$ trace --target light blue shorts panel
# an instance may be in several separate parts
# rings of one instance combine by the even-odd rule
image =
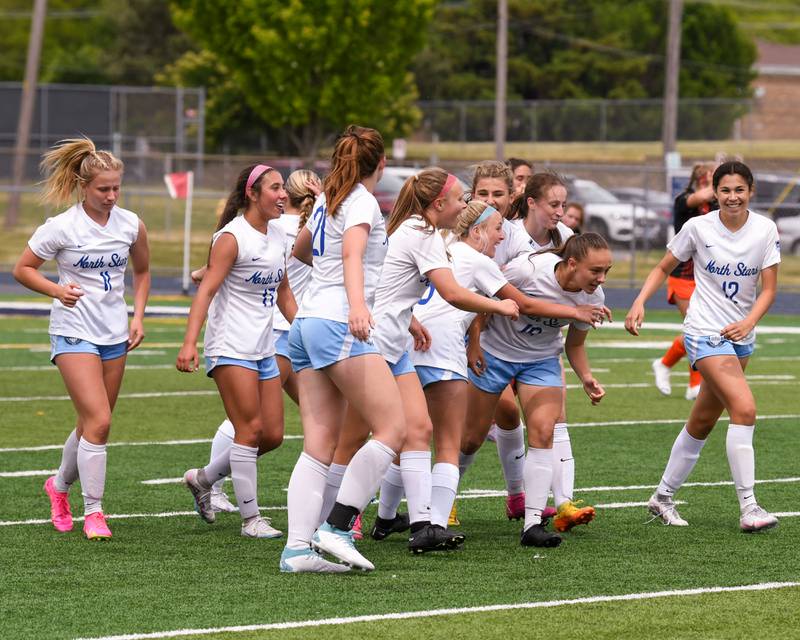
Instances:
[[[249,360],[233,358],[222,356],[205,357],[206,371],[206,375],[213,378],[212,371],[219,366],[237,366],[257,372],[259,381],[275,378],[280,376],[280,372],[276,362],[274,356],[270,356],[257,360]]]
[[[691,336],[684,333],[684,343],[687,355],[693,368],[696,362],[701,359],[712,356],[728,355],[743,358],[749,357],[753,352],[755,348],[755,343],[744,345],[734,343],[718,335],[710,336]]]
[[[406,350],[402,355],[398,361],[394,364],[387,361],[387,363],[394,377],[398,377],[410,373],[416,373],[416,370],[411,360],[408,352]]]
[[[506,361],[498,358],[484,350],[485,372],[478,377],[472,370],[468,371],[469,380],[477,388],[487,393],[498,394],[514,379],[519,383],[533,386],[546,387],[563,387],[562,368],[559,356],[531,363],[518,363]]]
[[[58,355],[69,353],[87,353],[99,356],[102,361],[113,360],[124,356],[127,352],[127,341],[111,345],[99,345],[80,338],[67,337],[58,335],[50,335],[51,347],[51,354],[50,361],[53,362]]]
[[[451,370],[440,368],[420,365],[416,367],[417,374],[424,389],[428,385],[438,382],[447,381],[467,381],[467,378],[462,375]]]
[[[278,330],[274,330],[274,345],[276,354],[275,355],[290,359],[289,350],[289,331]]]
[[[369,354],[380,354],[373,341],[364,342],[357,340],[350,332],[347,323],[313,317],[295,318],[289,333],[289,354],[295,373],[310,367],[316,370],[321,369],[348,358]]]

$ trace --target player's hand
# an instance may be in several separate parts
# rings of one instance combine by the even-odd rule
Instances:
[[[371,328],[374,328],[374,321],[366,305],[362,305],[358,307],[351,307],[348,318],[348,326],[351,334],[357,339],[363,342],[369,341]]]
[[[178,371],[192,373],[198,369],[199,363],[198,351],[195,344],[184,344],[180,350],[176,360],[176,367]]]
[[[582,382],[584,390],[590,399],[593,405],[597,405],[605,395],[605,391],[598,381],[592,377]]]
[[[745,319],[732,323],[723,328],[720,333],[722,337],[733,342],[739,342],[745,339],[754,329],[754,324]]]
[[[625,318],[625,329],[633,335],[638,336],[644,319],[644,307],[640,303],[634,302]]]
[[[205,265],[198,269],[191,272],[190,276],[192,281],[195,285],[199,285],[206,273],[207,269],[207,265]]]
[[[479,345],[472,345],[471,342],[467,349],[468,366],[473,373],[478,376],[482,375],[485,371],[485,366],[486,366],[482,351]]]
[[[576,307],[576,320],[583,323],[589,324],[594,328],[596,328],[598,324],[602,324],[606,319],[612,321],[611,310],[604,306],[586,305],[580,305]]]
[[[519,316],[519,308],[515,300],[509,299],[499,300],[496,313],[510,317],[514,320],[517,320]]]
[[[80,297],[84,295],[84,293],[79,284],[71,282],[60,288],[57,298],[65,307],[72,308],[75,306]]]
[[[414,339],[414,351],[426,351],[430,348],[432,340],[431,336],[427,329],[412,315],[409,331]]]
[[[130,351],[139,346],[145,337],[143,326],[143,322],[139,319],[134,318],[131,322],[129,332],[129,338],[127,342],[127,351]]]

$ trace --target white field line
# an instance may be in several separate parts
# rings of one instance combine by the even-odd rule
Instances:
[[[119,514],[105,514],[106,519],[164,518],[191,516],[197,517],[197,512],[193,511],[178,511],[147,513]],[[22,520],[0,521],[0,527],[7,526],[34,525],[51,524],[51,519],[28,519]],[[592,505],[596,508],[603,508],[616,509],[646,506],[648,502],[621,502]],[[458,499],[478,499],[505,496],[506,491],[487,491],[477,494],[462,494],[457,496]],[[260,511],[287,511],[286,505],[267,507],[260,507]],[[83,521],[84,517],[75,517],[74,521]],[[678,504],[685,504],[685,502],[674,501]]]
[[[800,517],[800,512],[776,512],[778,513],[773,513],[773,515],[780,518],[781,517]]]
[[[18,311],[22,312],[29,311],[49,311],[51,308],[51,303],[41,302],[17,302],[9,301],[0,303],[0,310],[7,311]],[[186,306],[164,305],[147,305],[145,308],[145,315],[170,315],[187,316],[190,307]],[[129,314],[133,314],[133,306],[128,304],[127,309]]]
[[[640,358],[633,357],[617,358],[591,358],[592,362],[613,363],[627,363],[648,362],[652,361],[652,357],[645,356]],[[756,358],[760,361],[789,361],[793,362],[800,361],[800,356],[759,356]]]
[[[572,428],[619,426],[636,426],[662,424],[683,424],[687,421],[685,417],[677,419],[643,420],[608,421],[602,422],[568,423],[568,427]],[[110,447],[139,446],[163,446],[188,445],[210,443],[212,439],[207,438],[203,439],[194,439],[159,441],[123,442],[110,442],[106,444]],[[0,453],[27,452],[54,450],[59,450],[63,448],[63,444],[46,445],[0,448]],[[757,415],[757,421],[762,421],[800,418],[800,414]],[[302,440],[302,435],[290,434],[284,436],[284,440]]]
[[[138,633],[77,639],[80,640],[146,640],[194,635],[206,635],[222,633],[229,633],[339,626],[357,623],[425,618],[515,610],[549,608],[564,606],[613,602],[622,602],[723,593],[773,590],[800,586],[800,582],[772,582],[745,585],[708,587],[654,592],[644,592],[615,595],[600,595],[569,599],[532,602],[485,605],[480,606],[436,609],[390,613],[261,624],[256,624],[211,628],[185,629],[146,633]]]
[[[210,390],[195,390],[191,391],[157,392],[148,392],[121,394],[119,399],[143,399],[169,397],[196,396],[210,396],[217,395],[218,391]],[[765,386],[784,385],[793,381],[795,377],[778,375],[749,376],[749,383],[753,386]],[[69,395],[59,395],[57,396],[14,396],[0,397],[0,402],[58,401],[70,400]],[[642,382],[640,383],[624,383],[604,384],[603,387],[607,389],[626,388],[647,388],[655,386],[650,382]],[[582,385],[571,384],[566,386],[567,389],[581,389]]]
[[[29,470],[10,472],[0,472],[0,478],[34,477],[41,476],[50,476],[56,474],[58,470],[54,469],[55,470]]]

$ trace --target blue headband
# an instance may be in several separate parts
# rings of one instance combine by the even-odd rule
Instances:
[[[490,205],[487,205],[485,209],[477,219],[471,224],[469,228],[472,228],[486,221],[492,214],[497,213],[496,209]]]

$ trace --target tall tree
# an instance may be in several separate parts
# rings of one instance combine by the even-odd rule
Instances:
[[[433,14],[434,0],[405,0],[401,4],[377,0],[252,0],[231,4],[207,0],[176,0],[173,4],[175,23],[225,68],[250,110],[265,122],[286,132],[298,152],[307,157],[314,156],[319,146],[349,122],[355,121],[378,128],[390,137],[408,132],[419,118],[414,103],[416,94],[413,77],[409,71],[410,61],[423,45],[427,25]]]

